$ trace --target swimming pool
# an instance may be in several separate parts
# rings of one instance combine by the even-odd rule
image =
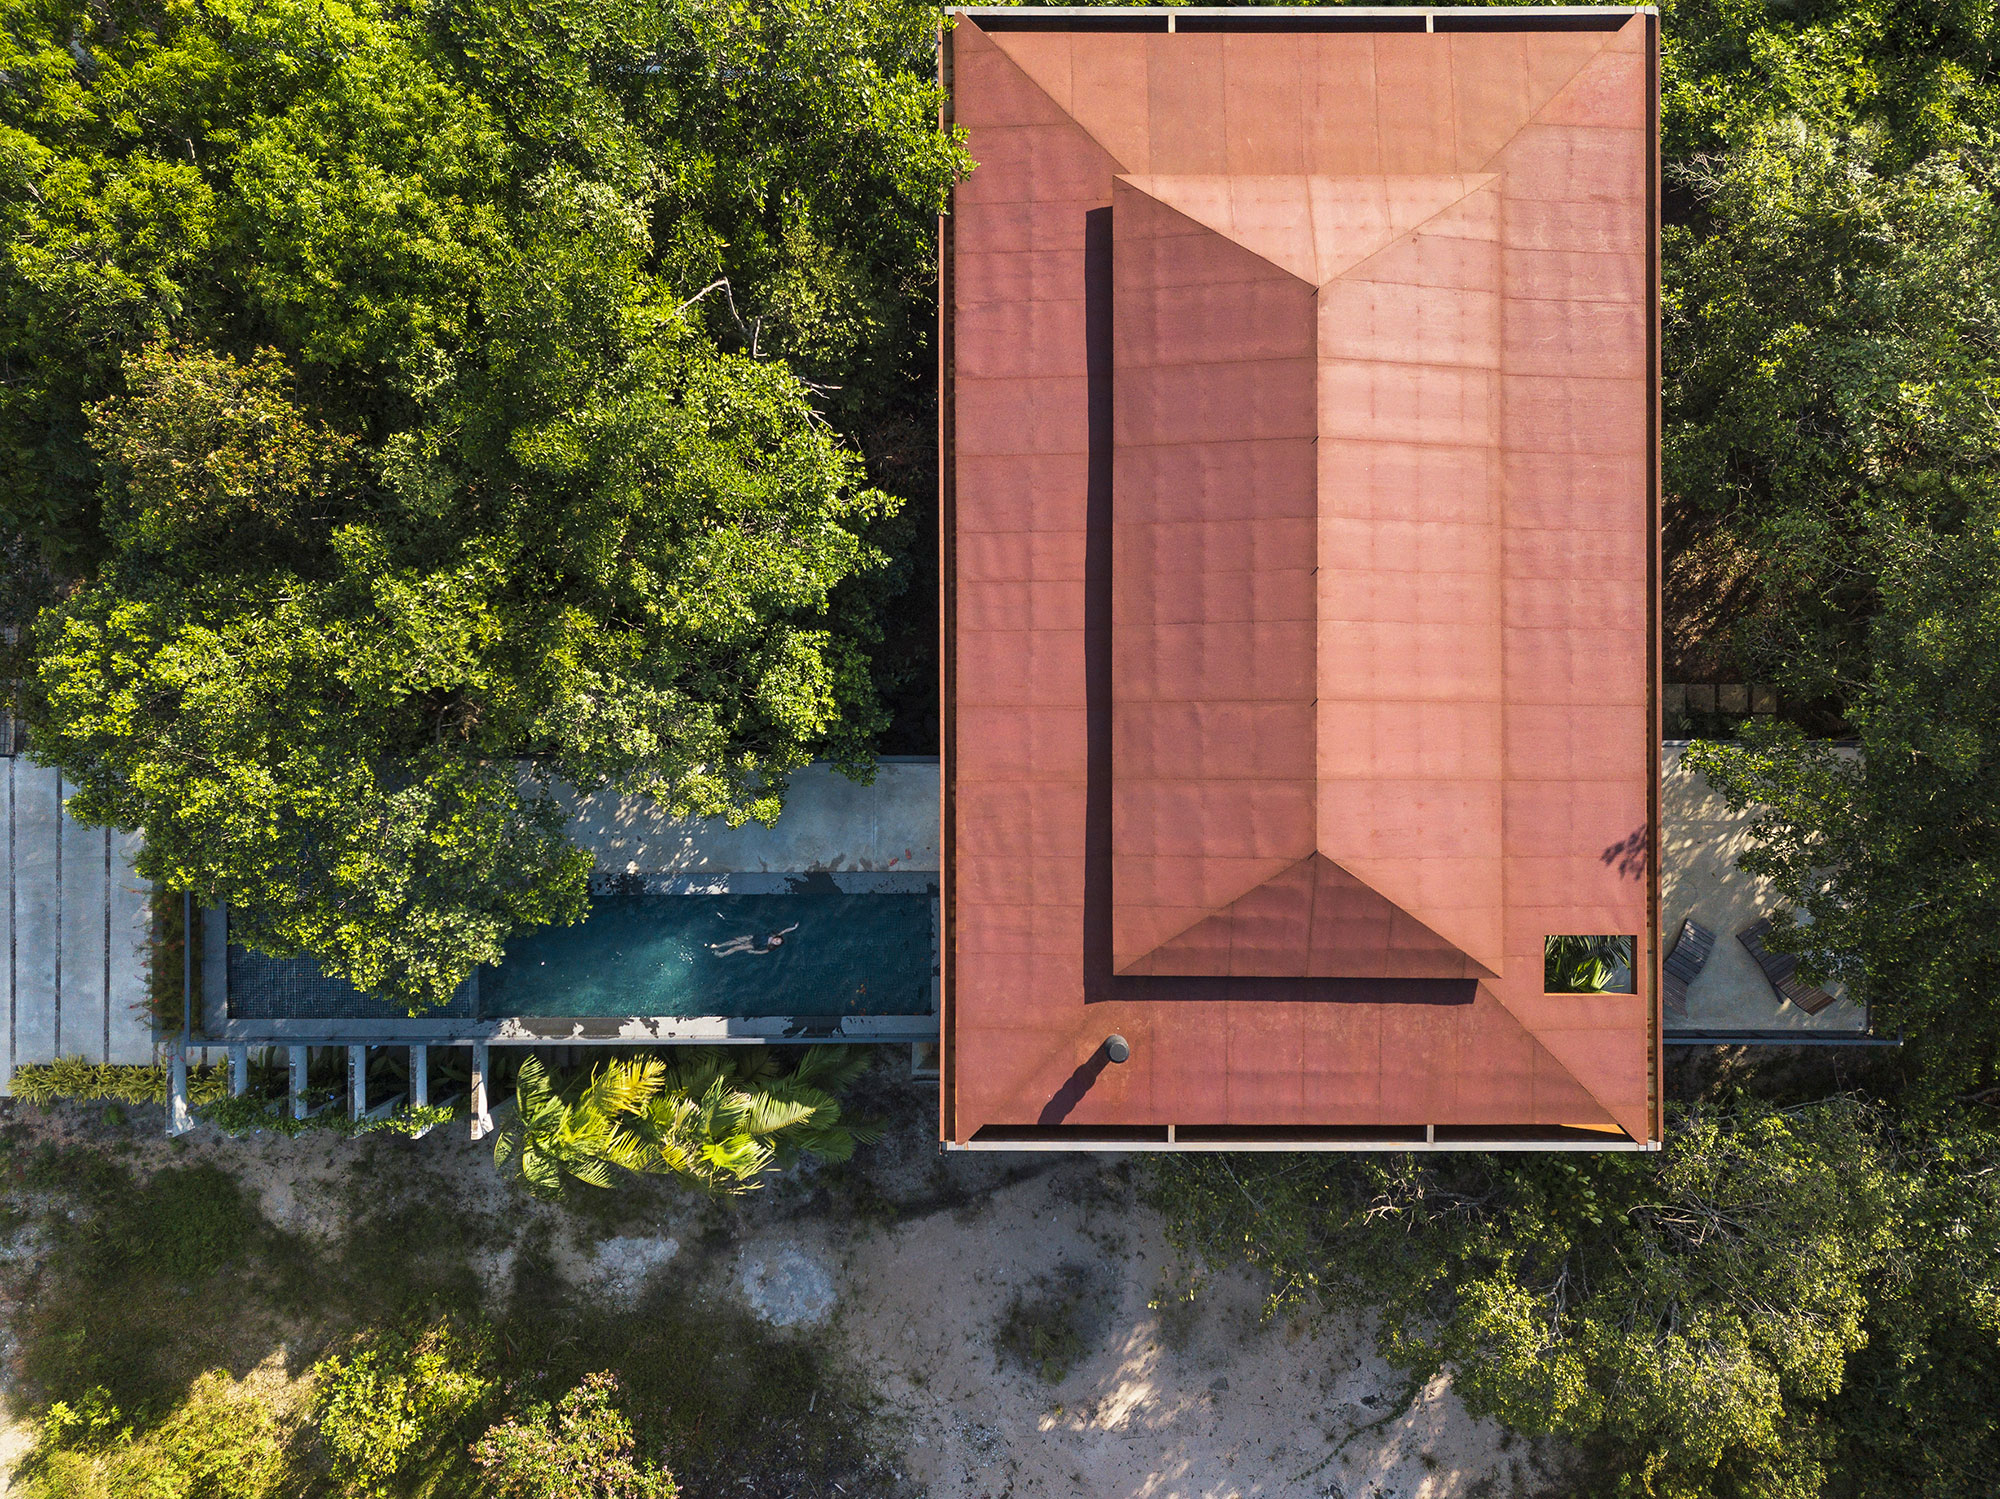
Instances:
[[[936,899],[934,883],[920,875],[761,875],[649,881],[619,878],[596,888],[588,918],[573,927],[541,929],[508,942],[502,962],[479,969],[446,1006],[424,1011],[419,1022],[509,1022],[519,1017],[824,1018],[933,1015],[936,1007]],[[310,959],[272,959],[232,944],[227,948],[226,1007],[229,1022],[404,1022],[406,1013],[323,974]],[[751,936],[760,951],[721,953],[715,948]],[[769,935],[783,932],[783,942],[768,947]]]
[[[478,1003],[480,1016],[910,1015],[929,1012],[934,961],[930,897],[926,894],[670,894],[641,890],[598,895],[589,919],[574,927],[545,929],[511,943],[501,964],[481,970]],[[711,947],[748,934],[758,941],[785,931],[782,944],[771,950],[718,955]]]

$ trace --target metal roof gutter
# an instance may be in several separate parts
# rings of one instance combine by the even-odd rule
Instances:
[[[1250,6],[949,6],[947,14],[1011,21],[1025,27],[1040,21],[1125,26],[1136,20],[1157,20],[1168,30],[1166,23],[1188,20],[1249,20],[1254,24],[1274,20],[1399,20],[1434,17],[1475,18],[1501,28],[1533,29],[1538,19],[1573,17],[1629,17],[1635,14],[1659,15],[1658,5],[1618,6],[1558,5],[1544,6],[1298,6],[1274,5]]]
[[[944,1151],[981,1151],[1105,1153],[1210,1152],[1315,1153],[1462,1152],[1485,1153],[1518,1152],[1657,1152],[1661,1142],[1641,1143],[1622,1137],[1602,1142],[1567,1140],[1461,1140],[1432,1142],[1397,1139],[1332,1142],[1305,1140],[1253,1142],[1173,1140],[1135,1141],[1126,1139],[1006,1140],[975,1139],[964,1142],[944,1142]]]

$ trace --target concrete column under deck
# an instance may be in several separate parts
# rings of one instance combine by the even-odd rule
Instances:
[[[470,1138],[476,1142],[492,1132],[493,1126],[489,1109],[488,1086],[490,1063],[489,1049],[485,1043],[475,1043],[472,1047],[472,1065],[470,1081]]]

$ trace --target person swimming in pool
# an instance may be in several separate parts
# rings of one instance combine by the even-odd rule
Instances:
[[[755,934],[746,934],[730,939],[726,942],[707,945],[712,953],[718,957],[745,953],[753,955],[764,955],[783,945],[786,935],[798,929],[795,922],[792,926],[767,934],[760,945]]]

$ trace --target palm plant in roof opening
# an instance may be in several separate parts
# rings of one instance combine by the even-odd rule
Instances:
[[[1636,943],[1632,936],[1601,935],[1549,936],[1545,943],[1545,993],[1587,993],[1630,992]]]
[[[784,1063],[764,1048],[686,1048],[660,1056],[614,1060],[567,1084],[557,1082],[533,1056],[523,1062],[511,1113],[495,1140],[496,1165],[510,1167],[529,1192],[546,1197],[560,1196],[567,1178],[607,1188],[621,1171],[677,1175],[714,1191],[737,1192],[753,1189],[766,1169],[786,1167],[805,1154],[836,1161],[850,1158],[856,1145],[880,1138],[880,1124],[844,1119],[836,1095],[866,1070],[870,1056],[843,1048],[815,1048],[787,1072]]]

